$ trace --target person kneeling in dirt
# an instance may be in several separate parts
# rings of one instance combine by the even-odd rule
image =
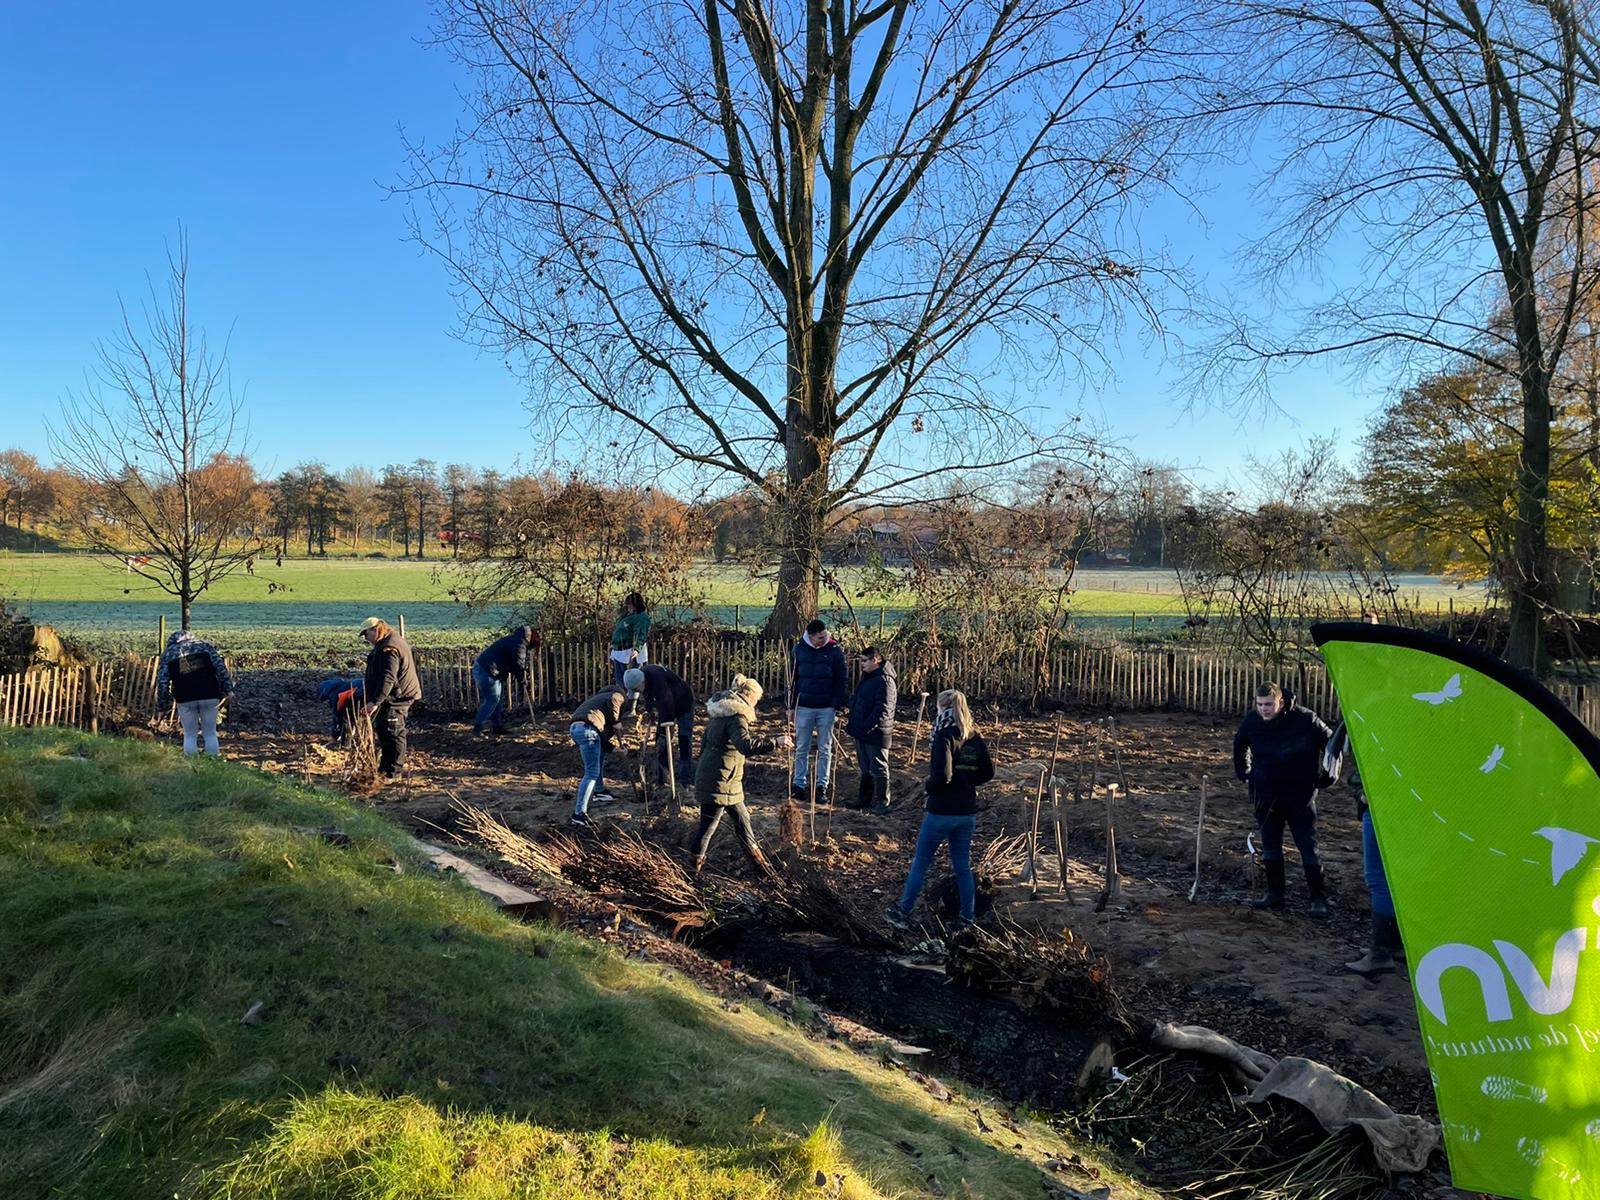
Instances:
[[[604,754],[613,747],[627,698],[624,688],[614,685],[606,688],[588,699],[574,711],[569,732],[580,753],[583,770],[576,795],[574,812],[569,823],[580,827],[589,825],[588,810],[591,803],[602,805],[613,803],[615,798],[604,789]]]
[[[676,723],[677,728],[677,760],[674,777],[687,783],[693,752],[693,725],[695,698],[690,686],[674,672],[660,665],[647,663],[644,667],[632,667],[624,673],[624,685],[631,699],[633,710],[641,720],[650,722],[654,730],[655,753],[661,780],[667,779],[668,758],[670,751],[666,726]]]
[[[793,739],[787,729],[781,738],[752,739],[749,727],[764,691],[758,681],[737,673],[728,691],[712,696],[706,704],[710,719],[703,738],[700,758],[695,774],[695,795],[700,807],[700,822],[696,837],[693,870],[697,876],[702,870],[708,848],[725,810],[731,810],[741,845],[756,867],[764,873],[773,871],[756,841],[744,799],[743,781],[746,757],[766,754],[793,747]]]
[[[363,686],[365,699],[363,714],[372,720],[380,752],[379,773],[384,779],[398,780],[404,772],[407,747],[406,720],[412,704],[423,698],[412,651],[408,643],[382,619],[369,616],[360,627],[359,634],[371,647],[367,660]]]
[[[947,841],[959,899],[959,916],[953,931],[972,925],[975,919],[976,888],[970,860],[977,808],[977,787],[995,777],[993,763],[984,740],[979,734],[963,692],[951,689],[939,693],[930,746],[930,763],[926,786],[925,814],[920,828],[910,870],[900,900],[887,911],[886,918],[896,929],[909,929],[911,912],[920,896],[929,866],[940,845]]]
[[[319,698],[329,706],[329,721],[328,734],[334,748],[349,745],[355,714],[363,698],[363,680],[337,677],[323,682],[318,687]]]
[[[492,643],[478,655],[472,666],[472,676],[480,697],[480,704],[473,721],[473,735],[481,735],[488,727],[495,735],[503,734],[506,714],[506,688],[509,680],[516,677],[527,689],[531,678],[530,652],[537,649],[540,643],[540,635],[534,627],[522,626]]]
[[[853,807],[871,811],[888,812],[891,806],[890,794],[889,755],[894,727],[897,690],[894,667],[873,647],[866,647],[860,654],[860,678],[850,701],[846,732],[855,739],[860,773],[858,800]]]
[[[159,662],[157,674],[157,708],[163,711],[171,704],[176,704],[183,733],[183,751],[186,756],[194,756],[202,729],[205,753],[220,757],[217,733],[217,718],[221,701],[234,693],[232,678],[222,658],[212,645],[187,630],[179,630],[170,635]]]
[[[1315,799],[1325,750],[1332,731],[1315,713],[1297,704],[1275,682],[1264,682],[1256,688],[1255,709],[1246,715],[1234,737],[1234,763],[1237,779],[1247,783],[1262,844],[1262,857],[1267,880],[1267,893],[1250,903],[1256,909],[1281,908],[1285,902],[1286,875],[1282,836],[1287,825],[1301,854],[1310,896],[1310,916],[1321,918],[1329,915],[1322,868],[1318,855],[1315,826]]]

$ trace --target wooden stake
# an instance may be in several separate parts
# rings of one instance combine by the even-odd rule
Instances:
[[[1201,779],[1199,807],[1196,827],[1194,880],[1187,897],[1191,904],[1196,902],[1200,880],[1202,847],[1205,813],[1207,804],[1208,774],[1202,774]]]
[[[924,691],[919,693],[919,705],[913,739],[910,748],[907,767],[914,770],[916,763],[916,750],[920,735],[928,692]]]
[[[1070,889],[1069,878],[1068,836],[1066,822],[1062,812],[1059,786],[1052,784],[1051,791],[1053,814],[1053,824],[1056,842],[1059,874],[1059,890],[1067,899],[1069,903],[1075,903]]]
[[[1117,732],[1117,725],[1115,717],[1107,717],[1107,724],[1116,771],[1121,789],[1125,797],[1131,797],[1131,792],[1126,778],[1120,753],[1120,739]]]
[[[1024,870],[1024,881],[1030,885],[1030,898],[1037,897],[1037,851],[1040,816],[1048,772],[1042,769],[1034,800],[1027,847],[1027,853]]]
[[[1116,847],[1115,810],[1116,784],[1107,784],[1107,791],[1105,834],[1106,839],[1105,882],[1104,888],[1097,902],[1095,912],[1103,912],[1110,901],[1120,896],[1120,878]]]

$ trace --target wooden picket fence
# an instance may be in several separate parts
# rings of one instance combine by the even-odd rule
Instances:
[[[37,668],[0,677],[0,726],[57,725],[96,729],[100,719],[115,710],[140,713],[153,713],[156,705],[157,658],[127,657],[118,661],[58,668]]]
[[[1249,710],[1257,682],[1269,677],[1292,689],[1300,700],[1330,721],[1338,718],[1338,700],[1323,664],[1312,662],[1284,671],[1266,669],[1236,656],[1179,649],[1063,645],[1051,651],[1041,665],[1038,652],[1019,652],[1002,663],[963,649],[942,649],[899,667],[901,702],[908,705],[919,692],[959,686],[975,701],[1027,700],[1037,691],[1042,702],[1141,710],[1171,709],[1232,717]],[[43,668],[0,677],[0,726],[62,725],[90,728],[110,713],[155,714],[157,659],[128,657],[119,661],[67,668]],[[786,685],[789,642],[740,638],[688,643],[662,638],[651,646],[652,658],[678,673],[702,698],[727,687],[736,671],[757,678],[772,698],[782,697]],[[587,642],[547,642],[537,656],[531,683],[533,703],[540,708],[572,706],[613,681],[612,665],[601,651]],[[426,707],[443,713],[469,713],[478,703],[470,668],[472,655],[465,653],[458,659],[434,659],[419,666]],[[1600,688],[1557,682],[1551,689],[1588,727],[1600,733]],[[519,681],[511,681],[507,703],[515,712],[529,700]]]

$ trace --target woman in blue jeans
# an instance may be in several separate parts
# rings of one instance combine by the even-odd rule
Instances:
[[[587,700],[574,711],[569,732],[580,753],[583,769],[575,799],[575,808],[569,823],[583,828],[589,825],[588,810],[591,803],[608,804],[615,799],[606,792],[603,777],[604,754],[610,748],[617,734],[627,694],[619,687],[609,687]]]
[[[970,864],[977,808],[977,787],[993,778],[993,766],[986,744],[977,732],[965,694],[954,689],[939,692],[930,748],[930,763],[926,786],[925,811],[910,870],[900,901],[889,909],[885,917],[895,928],[909,928],[911,912],[921,893],[928,869],[940,845],[948,841],[952,868],[958,891],[960,909],[956,929],[973,923],[975,911],[975,883]]]

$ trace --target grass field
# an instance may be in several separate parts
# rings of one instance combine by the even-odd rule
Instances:
[[[199,1200],[409,1200],[500,1197],[725,1198],[925,1196],[1038,1197],[1046,1191],[1043,1159],[1077,1151],[1037,1124],[982,1136],[966,1099],[942,1105],[900,1073],[751,1004],[727,1006],[671,972],[553,929],[511,922],[453,878],[426,873],[399,828],[336,797],[213,759],[187,762],[169,748],[57,731],[0,733],[0,1109],[0,1195]],[[350,835],[342,849],[316,833],[330,826]],[[1150,1195],[1117,1178],[1118,1197]]]
[[[291,649],[302,652],[342,641],[352,626],[369,613],[393,618],[403,612],[418,644],[440,646],[477,644],[518,616],[510,607],[471,612],[447,595],[452,580],[448,560],[286,559],[282,568],[263,560],[255,576],[235,575],[209,591],[196,603],[196,623],[238,650]],[[176,627],[177,603],[138,577],[87,555],[0,553],[0,597],[42,623],[52,624],[104,649],[154,645],[159,616]],[[1114,631],[1136,616],[1141,626],[1176,625],[1185,615],[1174,572],[1149,569],[1080,569],[1071,603],[1071,618],[1089,628],[1103,626]],[[695,575],[714,621],[758,627],[771,610],[772,585],[741,570],[707,563]],[[1405,576],[1399,580],[1406,602],[1418,607],[1478,608],[1482,602],[1481,587],[1461,588],[1436,576]],[[859,586],[860,572],[847,568],[837,573],[864,626],[875,627],[881,607],[886,623],[895,624],[915,599],[907,593],[868,594]],[[838,623],[848,618],[836,595],[823,594],[823,613]]]

